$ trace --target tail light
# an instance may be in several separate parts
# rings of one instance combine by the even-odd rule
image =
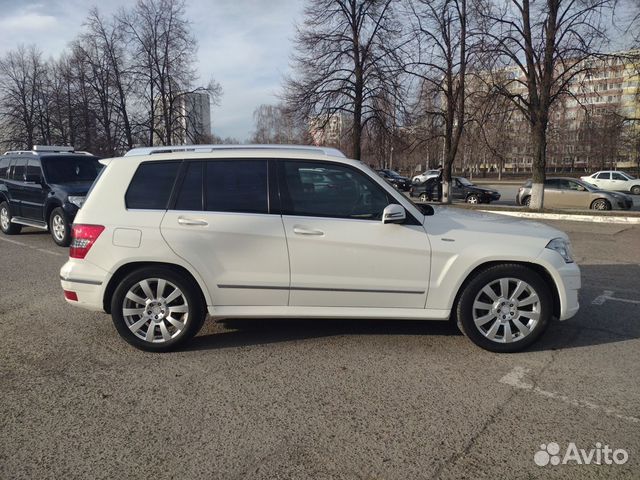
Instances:
[[[104,231],[105,227],[100,225],[95,225],[79,224],[77,225],[73,225],[72,232],[72,238],[70,248],[70,258],[84,259],[91,248],[99,236]]]
[[[77,293],[72,291],[63,290],[65,298],[71,301],[78,301]]]

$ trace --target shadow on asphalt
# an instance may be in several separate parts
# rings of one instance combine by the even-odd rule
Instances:
[[[640,279],[640,265],[592,265],[581,267],[583,276],[583,287],[580,298],[581,309],[575,317],[564,322],[552,321],[540,339],[525,351],[533,352],[586,347],[621,342],[640,337],[640,304],[627,303],[613,300],[607,301],[602,305],[593,305],[591,301],[604,290],[624,292],[624,298],[640,302],[640,287],[635,280]],[[197,336],[183,350],[202,350],[238,347],[344,335],[377,335],[462,336],[454,322],[406,320],[388,320],[300,319],[228,319],[219,321],[228,331]]]

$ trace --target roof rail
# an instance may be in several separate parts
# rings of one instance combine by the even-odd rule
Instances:
[[[10,155],[8,154],[15,155],[22,155],[27,154],[32,155],[36,155],[37,153],[31,150],[11,150],[5,152],[4,155]]]
[[[337,157],[346,157],[341,151],[335,148],[304,145],[295,145],[258,144],[254,145],[194,145],[144,147],[131,149],[123,156],[138,156],[178,152],[186,152],[203,153],[224,150],[233,150],[237,151],[244,150],[284,150],[305,152]]]
[[[4,155],[10,154],[15,155],[23,155],[27,154],[32,155],[36,155],[39,153],[81,153],[90,154],[86,152],[75,152],[73,146],[67,146],[45,145],[34,145],[32,150],[11,150],[4,153]]]

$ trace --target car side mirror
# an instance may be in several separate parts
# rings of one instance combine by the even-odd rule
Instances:
[[[383,210],[382,217],[382,224],[393,223],[404,223],[406,219],[406,213],[405,209],[401,205],[395,204],[390,204]]]

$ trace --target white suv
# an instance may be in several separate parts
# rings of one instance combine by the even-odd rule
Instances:
[[[116,328],[126,341],[145,350],[165,351],[179,346],[198,332],[207,314],[213,317],[378,318],[455,321],[472,341],[489,351],[508,352],[520,350],[538,339],[552,317],[567,319],[577,313],[580,272],[572,258],[567,235],[544,225],[453,208],[418,207],[361,162],[345,158],[336,150],[311,147],[241,146],[237,147],[194,146],[136,149],[121,158],[102,160],[106,166],[75,219],[69,260],[59,272],[66,301],[81,307],[111,313]]]

